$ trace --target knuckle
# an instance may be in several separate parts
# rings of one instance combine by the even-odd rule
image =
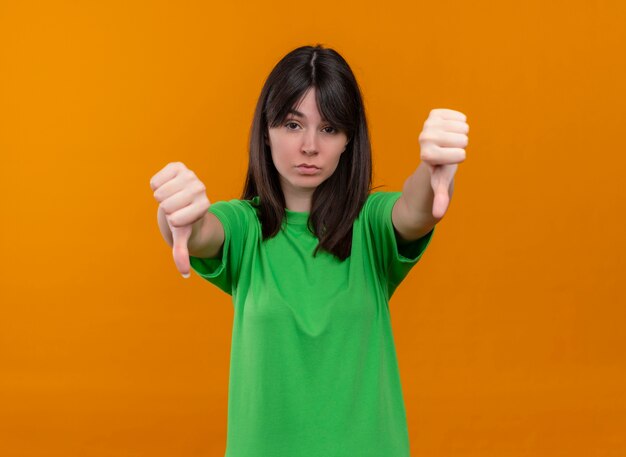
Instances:
[[[168,217],[168,219],[169,223],[174,227],[180,227],[180,224],[179,217],[175,215]]]
[[[432,149],[433,148],[426,148],[422,150],[421,155],[422,159],[427,160],[425,161],[430,161],[434,159],[434,153]]]
[[[435,135],[429,130],[430,131],[425,131],[420,135],[421,137],[421,141],[431,142],[435,140]]]
[[[179,174],[184,170],[186,169],[185,165],[181,162],[179,161],[175,161],[177,162],[171,162],[170,164],[171,168],[177,172],[177,174]]]

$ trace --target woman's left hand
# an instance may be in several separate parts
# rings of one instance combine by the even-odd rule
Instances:
[[[450,199],[449,189],[459,163],[464,161],[466,157],[465,149],[468,143],[469,126],[466,121],[466,116],[461,112],[449,109],[433,109],[424,124],[424,128],[419,137],[421,151],[420,155],[421,161],[427,165],[431,175],[431,184],[434,194],[434,199],[432,212],[433,216],[438,219],[442,218],[448,207]]]

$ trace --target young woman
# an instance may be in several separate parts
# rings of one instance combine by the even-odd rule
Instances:
[[[232,296],[234,307],[228,406],[227,457],[403,457],[409,455],[408,430],[388,304],[396,288],[422,256],[449,203],[456,164],[464,160],[468,128],[463,113],[441,109],[432,111],[420,136],[422,163],[407,180],[402,192],[371,192],[371,150],[364,106],[358,84],[347,62],[335,51],[318,45],[300,47],[287,54],[270,73],[258,100],[250,133],[248,173],[241,198],[209,204],[203,183],[181,162],[170,163],[151,178],[151,186],[159,204],[158,222],[165,239],[172,248],[178,270],[187,276],[190,269]]]

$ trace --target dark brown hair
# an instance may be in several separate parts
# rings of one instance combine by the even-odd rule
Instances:
[[[319,240],[314,256],[320,248],[344,260],[350,255],[352,243],[352,227],[371,190],[372,172],[371,148],[363,101],[357,81],[347,62],[333,49],[318,46],[302,46],[290,52],[279,61],[268,76],[258,100],[250,132],[248,170],[241,199],[249,200],[258,195],[259,203],[257,210],[262,227],[263,239],[274,237],[281,228],[285,210],[285,201],[279,181],[279,175],[272,161],[270,148],[266,143],[269,127],[276,127],[284,122],[290,109],[294,107],[311,87],[315,87],[318,109],[323,117],[335,128],[346,133],[349,141],[334,173],[316,188],[312,197],[308,226]]]

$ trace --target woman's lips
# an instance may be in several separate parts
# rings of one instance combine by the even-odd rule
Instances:
[[[311,175],[316,174],[319,170],[319,168],[315,166],[311,165],[300,164],[295,168],[302,174],[307,175]]]

